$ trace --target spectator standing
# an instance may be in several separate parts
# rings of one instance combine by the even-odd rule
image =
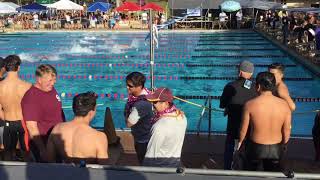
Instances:
[[[149,100],[148,101],[152,102],[155,109],[156,113],[152,121],[153,125],[151,130],[152,134],[151,138],[148,144],[147,151],[145,156],[144,165],[147,166],[174,167],[178,167],[182,164],[180,162],[181,152],[184,140],[187,124],[187,120],[183,112],[176,107],[173,103],[173,96],[171,91],[167,88],[158,88],[155,92],[145,97]]]
[[[150,131],[151,127],[151,120],[153,116],[152,104],[146,100],[146,95],[150,93],[144,86],[146,78],[142,73],[138,72],[131,72],[126,78],[126,83],[129,96],[125,108],[125,116],[127,127],[131,128],[131,131],[134,138],[134,143],[137,156],[139,163],[142,164],[145,156],[146,151],[151,135]]]
[[[63,110],[61,100],[54,86],[56,82],[57,71],[54,67],[48,64],[42,64],[37,67],[35,75],[36,75],[36,81],[34,85],[26,92],[23,98],[21,103],[23,115],[23,118],[26,123],[30,138],[30,149],[34,156],[37,161],[47,161],[46,152],[46,145],[48,137],[53,127],[57,124],[64,121],[65,119]]]
[[[243,18],[242,10],[240,10],[236,13],[237,25],[237,29],[240,29],[241,28],[242,16]]]
[[[282,15],[282,19],[281,17],[282,22],[282,26],[283,38],[283,44],[286,45],[288,44],[289,26],[289,20],[286,12],[285,10],[283,14]]]

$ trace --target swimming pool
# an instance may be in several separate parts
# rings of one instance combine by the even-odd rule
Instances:
[[[250,60],[256,64],[254,77],[258,72],[267,70],[267,65],[276,62],[281,62],[287,66],[285,74],[287,78],[286,82],[292,97],[298,97],[302,101],[296,102],[297,108],[296,112],[293,116],[293,134],[300,136],[311,136],[311,131],[315,114],[308,112],[319,108],[320,86],[319,79],[271,43],[253,31],[230,32],[200,32],[196,33],[168,32],[161,32],[159,48],[155,50],[155,87],[165,86],[173,89],[174,94],[186,98],[194,103],[204,104],[204,98],[209,95],[213,96],[212,107],[219,108],[218,96],[221,96],[224,85],[237,76],[237,64],[243,60]],[[23,61],[20,74],[22,78],[30,82],[34,82],[34,71],[40,60],[44,63],[49,63],[55,66],[58,72],[58,77],[56,88],[62,97],[67,119],[71,119],[73,115],[71,108],[72,98],[75,94],[91,90],[99,94],[98,103],[104,105],[98,107],[98,112],[91,125],[95,127],[103,127],[104,111],[106,106],[111,107],[116,128],[125,128],[123,113],[125,100],[127,96],[125,78],[127,74],[133,71],[139,71],[147,75],[147,87],[150,86],[149,64],[149,45],[145,42],[146,32],[54,32],[46,33],[12,33],[0,35],[0,56],[5,56],[11,54],[18,54]],[[196,131],[202,109],[179,101],[174,102],[186,113],[188,120],[188,131]],[[225,129],[227,120],[221,112],[213,112],[211,130],[222,133]],[[206,132],[208,128],[208,121],[205,117],[200,126],[201,132]],[[316,102],[304,102],[305,98],[314,98],[310,100]]]

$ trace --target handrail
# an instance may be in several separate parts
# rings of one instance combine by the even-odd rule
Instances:
[[[200,116],[197,126],[197,134],[199,137],[200,131],[200,126],[205,112],[207,108],[206,107],[206,106],[208,102],[210,98],[211,100],[210,95],[208,95],[205,100],[205,102],[201,113]],[[209,111],[210,113],[212,112],[210,111]]]

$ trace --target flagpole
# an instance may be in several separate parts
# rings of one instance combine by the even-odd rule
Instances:
[[[153,92],[154,88],[154,40],[153,25],[152,18],[153,20],[152,15],[152,11],[150,8],[149,13],[149,18],[150,34],[150,67],[151,83],[151,89]]]

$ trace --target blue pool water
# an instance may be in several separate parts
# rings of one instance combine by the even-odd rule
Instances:
[[[37,64],[40,60],[45,63],[49,63],[57,67],[59,78],[55,87],[62,97],[66,117],[70,120],[73,116],[71,108],[72,97],[74,94],[91,90],[101,95],[97,102],[104,105],[98,107],[98,112],[91,125],[95,127],[103,127],[104,111],[106,106],[111,107],[116,128],[125,128],[123,113],[124,104],[127,96],[125,80],[125,76],[132,71],[139,71],[149,76],[148,56],[149,52],[149,46],[145,41],[146,33],[102,32],[74,32],[68,33],[58,32],[54,33],[26,33],[4,34],[0,35],[0,56],[6,56],[10,54],[18,54],[23,61],[20,74],[25,79],[30,82],[34,82],[33,75]],[[230,80],[214,79],[218,77],[237,77],[237,66],[221,67],[214,66],[220,64],[228,64],[235,65],[244,60],[248,60],[260,65],[255,68],[255,76],[258,72],[266,70],[266,65],[276,62],[280,62],[288,66],[285,73],[287,78],[305,78],[307,79],[286,81],[292,97],[301,97],[316,98],[320,97],[320,81],[307,70],[271,43],[253,31],[243,31],[239,32],[203,33],[188,33],[166,32],[161,33],[159,48],[155,50],[155,83],[156,87],[164,86],[172,88],[175,95],[188,96],[192,102],[203,104],[205,100],[200,99],[196,96],[220,96],[224,87]],[[308,112],[319,108],[319,102],[296,102],[297,109],[293,117],[293,135],[310,136],[315,114]],[[198,122],[202,109],[179,101],[174,102],[186,113],[188,120],[188,131],[196,131]],[[213,112],[211,130],[218,132],[226,131],[226,119],[221,112]],[[205,117],[200,126],[201,132],[208,132],[208,121]],[[215,108],[219,108],[219,99],[214,99],[211,105]],[[199,77],[212,77],[213,79],[199,79]],[[145,84],[150,87],[150,79]]]

